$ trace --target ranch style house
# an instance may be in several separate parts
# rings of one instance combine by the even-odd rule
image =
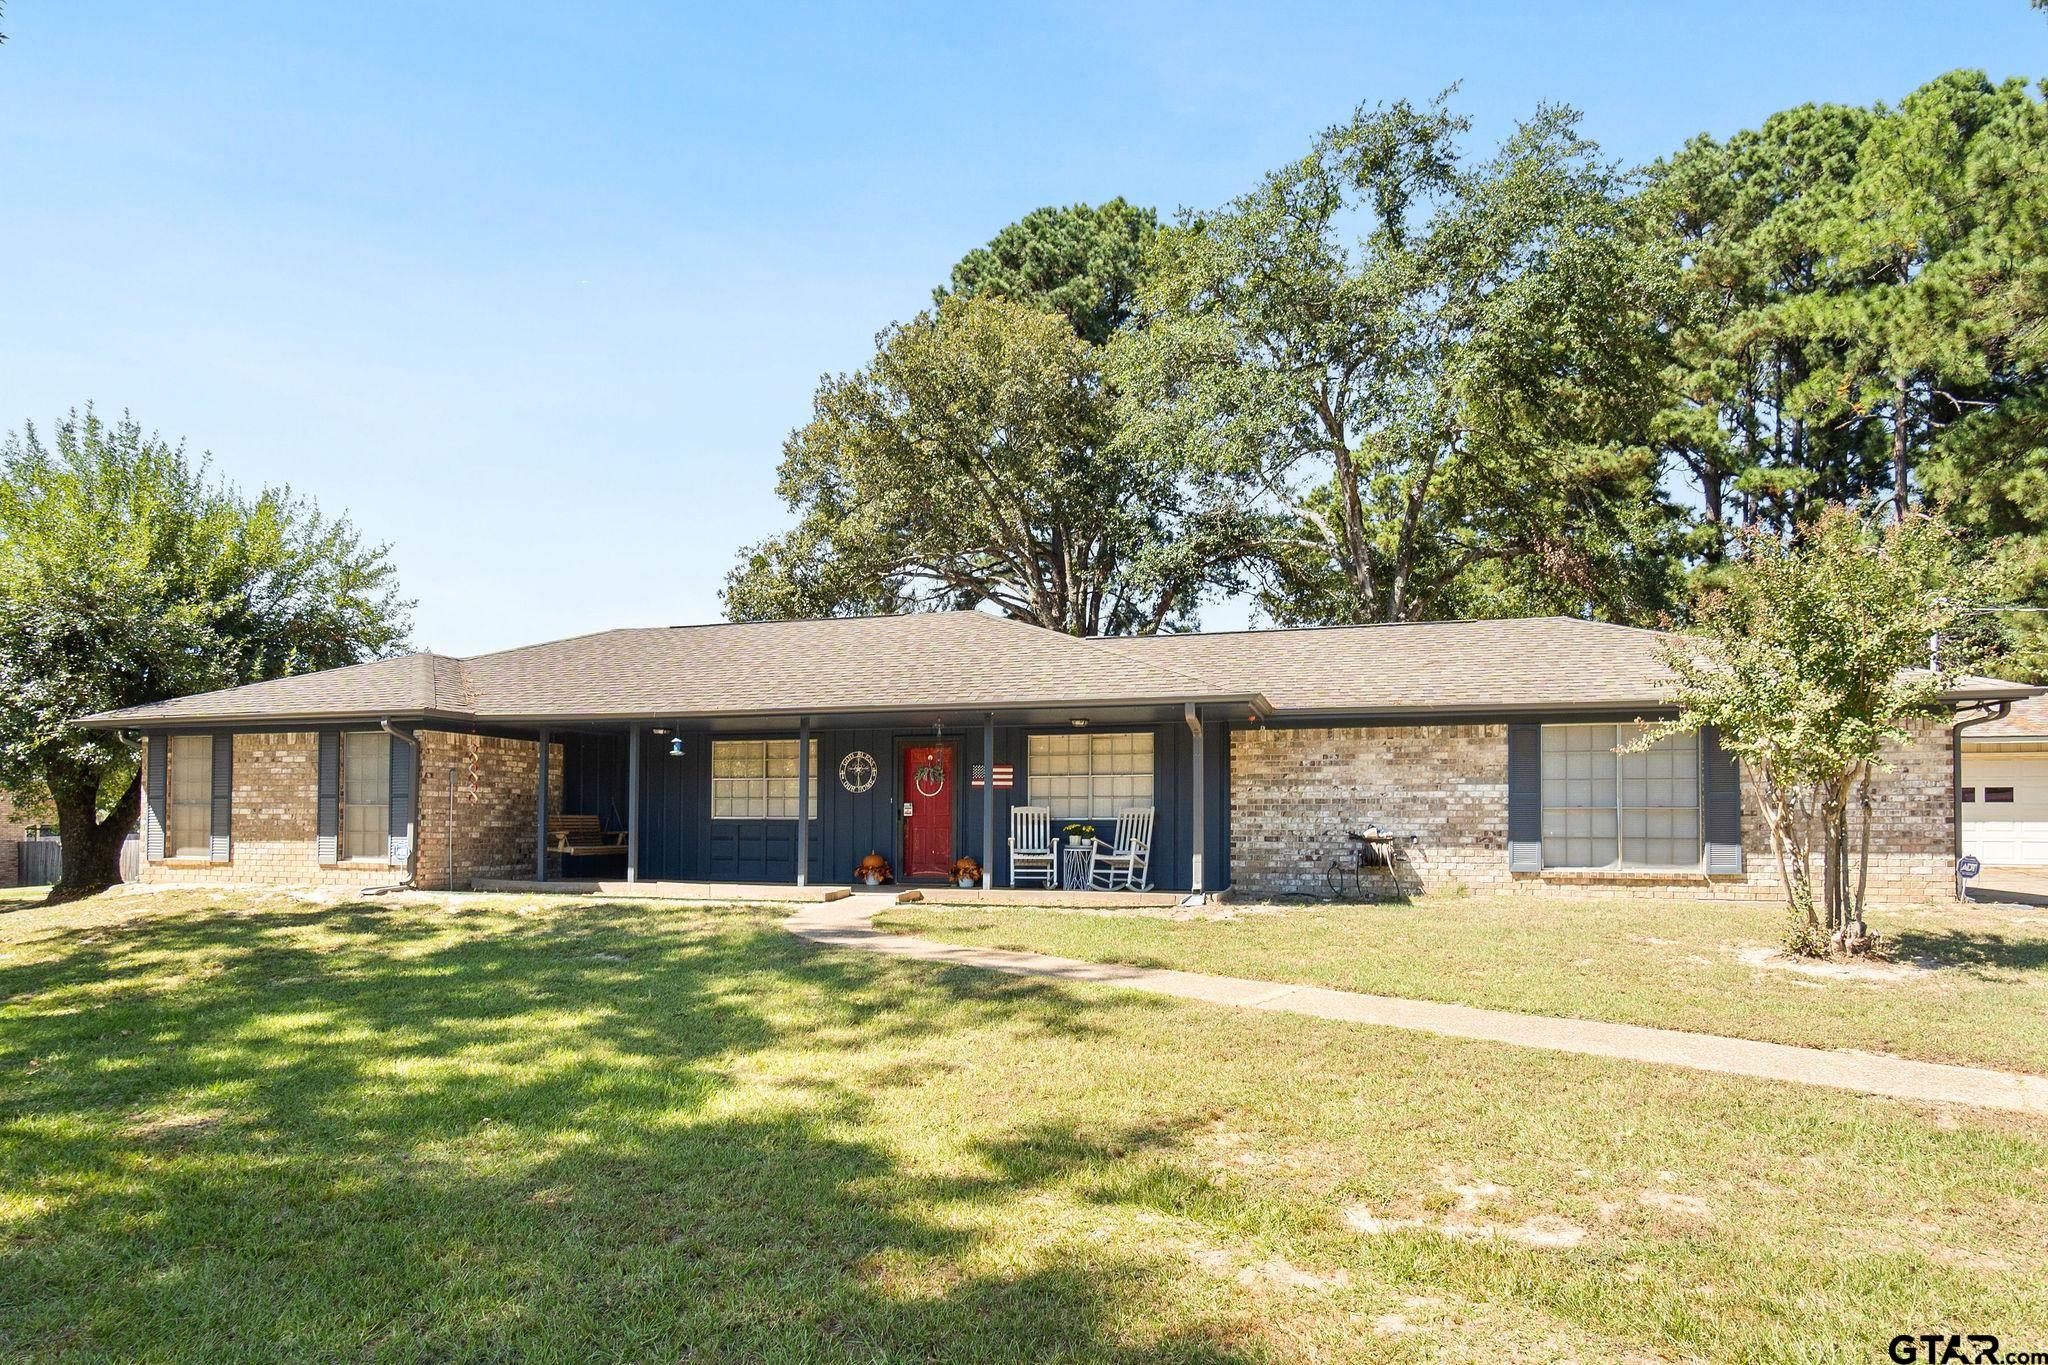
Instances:
[[[419,653],[98,714],[84,722],[137,736],[144,766],[143,882],[462,886],[514,878],[595,886],[756,883],[834,888],[884,864],[892,884],[1105,886],[1074,848],[1126,854],[1120,888],[1254,898],[1518,885],[1745,898],[1777,896],[1775,860],[1741,772],[1710,731],[1623,752],[1643,725],[1672,714],[1658,633],[1566,617],[1081,639],[982,612],[965,612],[614,630],[467,658]],[[1876,796],[1869,874],[1875,904],[1954,896],[1961,737],[2039,688],[1968,677],[1892,756]],[[1010,857],[1021,831],[1033,856]]]

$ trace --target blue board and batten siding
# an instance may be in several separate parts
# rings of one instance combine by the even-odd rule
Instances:
[[[683,755],[671,757],[671,738],[642,732],[639,876],[645,879],[786,882],[795,880],[796,821],[712,819],[710,812],[710,732],[682,728]],[[820,810],[810,838],[810,880],[844,884],[862,857],[877,851],[901,868],[901,746],[931,743],[931,731],[893,728],[820,729],[816,730],[818,761],[813,780]],[[1191,880],[1192,738],[1184,723],[1174,722],[1141,727],[1103,726],[1095,733],[1144,728],[1154,735],[1154,801],[1157,813],[1152,871],[1155,887],[1186,890]],[[563,810],[597,814],[607,828],[625,828],[626,757],[623,737],[588,735],[564,738]],[[1205,741],[1206,881],[1212,891],[1227,883],[1228,726],[1211,722]],[[982,792],[970,779],[982,756],[983,732],[978,727],[945,735],[956,744],[954,792],[954,853],[990,863],[982,848]],[[997,726],[995,763],[1015,769],[1015,787],[995,790],[993,875],[998,886],[1009,884],[1006,854],[1010,807],[1025,801],[1030,733],[1057,733],[1048,727]],[[872,755],[880,772],[872,789],[848,793],[838,776],[841,760],[856,750]],[[1110,835],[1107,821],[1095,820],[1103,837]],[[722,732],[716,738],[764,737]],[[563,875],[583,872],[581,861]],[[1076,818],[1056,809],[1055,819]]]

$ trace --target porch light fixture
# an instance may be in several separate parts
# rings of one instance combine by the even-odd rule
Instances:
[[[674,758],[683,757],[685,752],[683,739],[680,735],[676,735],[671,740],[669,748],[669,757]]]
[[[1086,728],[1089,722],[1084,718],[1074,718],[1069,721],[1073,728],[1080,729]]]

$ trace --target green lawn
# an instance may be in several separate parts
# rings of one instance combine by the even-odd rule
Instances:
[[[2036,1121],[1185,1003],[808,947],[760,911],[562,899],[343,904],[181,891],[45,909],[0,899],[0,1354],[29,1359],[1411,1360],[1878,1359],[1894,1332],[1948,1325],[2048,1347],[2048,1126]]]
[[[1011,909],[899,907],[880,922],[950,942],[1023,949],[1100,961],[1194,970],[1570,1017],[1580,1017],[2048,1073],[2048,908],[1960,905],[1872,913],[1872,926],[1893,939],[1900,964],[1932,966],[1888,981],[1824,979],[1745,963],[1742,951],[1775,947],[1782,939],[1782,906],[1496,896],[1434,897],[1411,904],[1253,909],[1221,919]]]

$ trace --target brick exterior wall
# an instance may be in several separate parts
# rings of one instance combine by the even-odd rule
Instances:
[[[1912,742],[1888,750],[1891,771],[1878,771],[1873,782],[1873,820],[1868,871],[1868,901],[1875,906],[1907,904],[1954,898],[1954,861],[1957,855],[1954,825],[1952,750],[1948,725],[1929,720],[1914,727]],[[1754,787],[1745,779],[1742,804],[1745,865],[1772,897],[1779,895],[1779,882],[1768,829],[1757,807]],[[1852,838],[1857,827],[1856,808],[1851,805]]]
[[[534,801],[538,747],[534,742],[432,731],[422,732],[420,826],[422,839],[416,884],[429,888],[465,887],[474,878],[531,877],[534,868],[537,825]],[[549,811],[560,812],[562,802],[563,753],[559,744],[550,746]],[[451,810],[449,774],[456,776]]]
[[[1328,895],[1324,868],[1347,847],[1341,831],[1373,824],[1421,838],[1417,850],[1394,874],[1375,873],[1368,887],[1375,892],[1437,890],[1455,882],[1474,887],[1506,879],[1506,728],[1502,725],[1429,725],[1379,728],[1310,728],[1234,727],[1230,733],[1230,868],[1232,889],[1252,896]]]
[[[365,887],[396,882],[405,875],[402,865],[355,860],[323,866],[318,859],[318,736],[313,731],[234,735],[229,862],[143,861],[139,880],[148,883]],[[419,885],[445,887],[451,872],[462,887],[473,877],[531,874],[535,839],[534,793],[538,746],[530,741],[476,738],[479,780],[474,798],[466,787],[471,737],[422,731]],[[454,866],[450,868],[446,792],[451,757],[460,759]],[[559,809],[561,764],[559,746],[552,746],[551,805]]]
[[[1573,871],[1512,875],[1507,866],[1506,726],[1498,724],[1317,728],[1246,727],[1231,731],[1231,886],[1240,896],[1327,895],[1324,867],[1347,847],[1340,831],[1374,823],[1420,840],[1394,870],[1367,873],[1367,889],[1376,893],[1508,888],[1568,891],[1606,890],[1687,898],[1775,899],[1780,893],[1775,861],[1749,782],[1743,791],[1744,874],[1709,878],[1703,872]],[[1873,906],[1953,898],[1948,729],[1929,722],[1892,755],[1893,771],[1879,774],[1876,790],[1868,898]]]

